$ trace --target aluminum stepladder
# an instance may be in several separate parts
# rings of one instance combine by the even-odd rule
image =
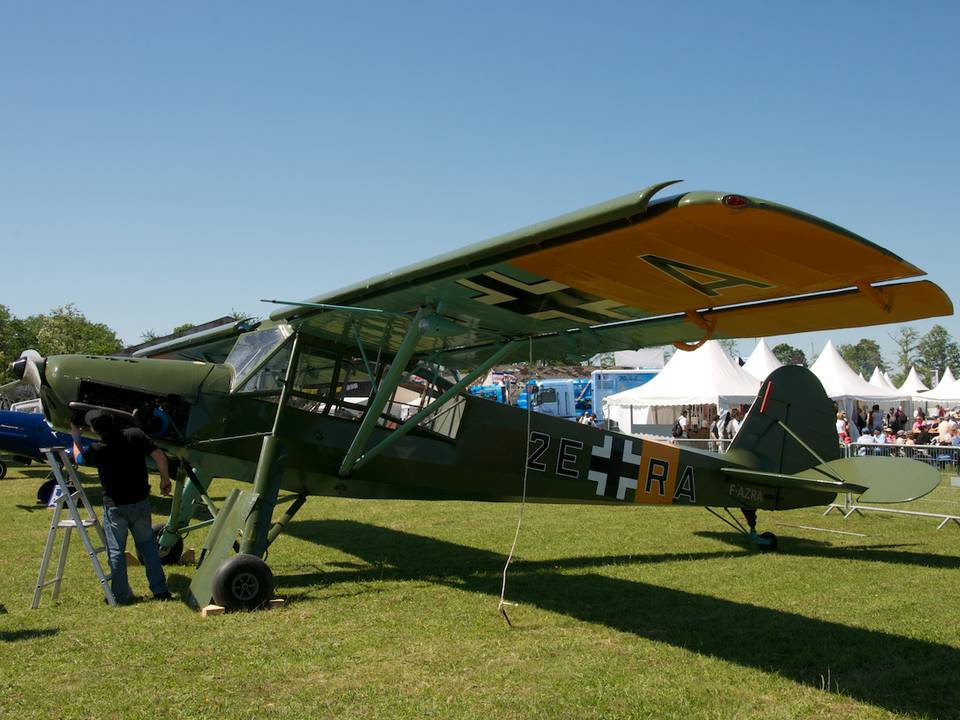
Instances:
[[[107,603],[111,606],[118,605],[109,584],[111,575],[104,572],[98,554],[106,552],[106,540],[104,532],[79,479],[66,449],[62,447],[41,448],[57,482],[55,493],[60,493],[54,503],[50,526],[31,607],[38,608],[43,588],[52,584],[51,600],[55,600],[58,595],[65,568],[71,534],[75,528],[81,538]],[[62,529],[64,533],[59,554],[55,576],[51,580],[46,579],[56,535]],[[99,546],[94,548],[89,531],[91,527],[95,528]],[[82,518],[77,502],[78,498],[86,516]],[[69,517],[62,520],[65,505]],[[64,476],[65,471],[69,481]]]

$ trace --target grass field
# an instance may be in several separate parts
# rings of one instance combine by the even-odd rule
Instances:
[[[50,516],[33,502],[41,468],[13,469],[0,484],[0,600],[9,612],[0,616],[0,718],[278,717],[313,718],[815,718],[960,717],[960,526],[936,531],[936,521],[877,514],[845,520],[816,509],[760,515],[761,528],[780,535],[780,552],[759,555],[731,530],[700,509],[527,506],[517,560],[507,583],[512,629],[497,612],[501,568],[513,537],[517,505],[311,499],[268,557],[287,605],[277,610],[204,619],[181,603],[146,602],[119,609],[106,609],[78,539],[74,541],[60,600],[28,609]],[[960,490],[945,484],[913,507],[934,512],[960,512]],[[192,568],[176,567],[168,575],[173,592],[184,593]],[[148,594],[142,568],[130,569],[134,591]],[[866,537],[824,533],[787,526],[804,525],[861,533]],[[154,506],[158,517],[168,508],[165,499]]]

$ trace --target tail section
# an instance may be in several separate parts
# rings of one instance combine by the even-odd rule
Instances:
[[[776,487],[782,490],[833,494],[848,492],[859,495],[863,502],[888,503],[906,502],[922,497],[938,486],[940,478],[937,470],[929,465],[903,458],[883,457],[843,458],[836,430],[834,405],[813,373],[803,367],[787,366],[772,372],[762,384],[757,398],[724,458],[731,462],[722,471],[729,476],[755,484]]]
[[[778,474],[793,474],[842,457],[836,430],[836,413],[833,402],[828,398],[818,378],[807,369],[799,366],[784,366],[771,373],[761,385],[757,398],[725,456],[737,464],[759,471]]]

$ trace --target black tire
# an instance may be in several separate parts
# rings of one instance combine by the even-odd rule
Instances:
[[[36,495],[37,502],[38,504],[47,505],[54,490],[57,484],[55,479],[48,477],[38,488]]]
[[[5,462],[0,461],[0,479],[2,479],[6,476],[7,472],[7,466]]]
[[[767,540],[769,542],[759,544],[758,547],[761,552],[773,552],[777,550],[778,542],[777,536],[771,532],[765,532],[760,535],[760,538]]]
[[[158,544],[158,551],[162,565],[172,565],[178,562],[183,553],[184,547],[183,539],[180,535],[175,545],[169,548],[164,548],[159,546],[159,540],[166,527],[166,522],[160,522],[152,525],[152,529],[156,540]],[[138,551],[137,556],[142,565],[143,559]]]
[[[213,602],[230,610],[251,610],[260,608],[273,597],[274,581],[272,573],[268,565],[258,557],[247,554],[240,554],[227,559],[216,572],[213,582]]]

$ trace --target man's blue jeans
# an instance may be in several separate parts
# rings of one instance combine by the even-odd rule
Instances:
[[[151,513],[149,499],[126,505],[115,505],[109,497],[104,496],[104,520],[103,527],[105,532],[109,563],[111,570],[111,588],[117,602],[122,605],[131,599],[132,594],[128,581],[125,552],[128,530],[132,536],[144,564],[151,592],[155,595],[167,592],[167,586],[159,555],[156,539],[152,530]]]

